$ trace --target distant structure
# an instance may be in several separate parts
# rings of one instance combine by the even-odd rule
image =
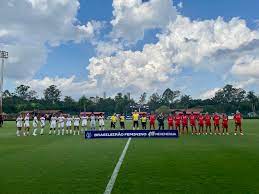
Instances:
[[[198,115],[203,112],[204,108],[203,110],[203,107],[193,107],[195,108],[183,109],[171,109],[172,112],[176,112],[178,114],[183,114],[183,112],[187,112],[185,113],[188,114],[188,115],[192,113],[192,112],[196,115]]]
[[[130,93],[129,91],[126,95],[128,99],[129,101],[130,99]]]
[[[106,99],[106,92],[104,92],[103,95],[103,99]]]
[[[98,96],[94,97],[91,97],[89,98],[92,102],[97,103],[98,103],[98,102],[100,99],[100,97]]]
[[[92,112],[80,112],[80,116],[81,116],[85,115],[89,117],[92,115]],[[105,112],[93,112],[95,116],[98,116],[102,114],[103,115],[105,115]]]

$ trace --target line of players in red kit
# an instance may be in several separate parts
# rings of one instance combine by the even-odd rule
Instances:
[[[179,132],[179,134],[188,134],[189,130],[189,126],[190,126],[192,134],[200,135],[202,134],[206,135],[208,134],[212,135],[213,133],[216,135],[229,135],[229,132],[228,117],[226,114],[222,114],[221,117],[218,113],[214,113],[212,116],[207,113],[204,115],[200,114],[196,116],[193,112],[189,115],[187,115],[185,111],[183,114],[170,114],[167,118],[168,128],[171,129],[177,129]],[[242,126],[242,116],[240,112],[236,110],[236,113],[233,118],[235,123],[235,128],[234,135],[237,135],[237,132],[239,129],[240,135],[243,135]],[[154,114],[151,114],[149,118],[150,124],[150,129],[155,129],[155,125],[156,117]],[[212,121],[213,122],[213,128],[212,126]],[[158,117],[157,120],[159,121]]]

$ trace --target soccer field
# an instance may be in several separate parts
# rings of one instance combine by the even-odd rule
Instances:
[[[177,139],[132,139],[129,146],[117,178],[112,193],[236,193],[259,193],[259,120],[244,120],[244,136],[205,136],[182,136]],[[15,137],[16,130],[14,122],[6,122],[4,128],[0,128],[0,193],[103,193],[128,139],[110,139],[86,140],[81,136],[51,136],[47,135],[34,137]],[[233,122],[230,126],[233,132]]]

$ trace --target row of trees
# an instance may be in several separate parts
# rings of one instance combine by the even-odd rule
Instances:
[[[189,95],[181,94],[181,92],[177,90],[166,89],[162,94],[154,93],[148,97],[146,93],[143,93],[138,100],[131,99],[119,92],[114,98],[101,98],[96,102],[94,102],[85,96],[83,96],[77,100],[75,100],[70,96],[65,96],[62,100],[62,93],[54,84],[44,90],[43,97],[39,98],[36,91],[32,90],[29,86],[23,85],[19,85],[12,94],[9,90],[6,90],[3,95],[3,104],[4,112],[9,113],[17,113],[26,110],[33,110],[56,109],[71,113],[71,114],[86,110],[87,111],[103,111],[109,114],[116,112],[119,113],[123,112],[127,114],[132,111],[132,106],[139,104],[148,106],[150,111],[154,111],[162,107],[169,109],[171,108],[178,109],[198,107],[203,107],[205,112],[225,112],[229,114],[234,112],[238,109],[244,113],[252,112],[256,112],[259,105],[259,97],[252,91],[247,92],[242,89],[233,87],[232,85],[227,85],[216,93],[214,97],[210,99],[194,99]]]

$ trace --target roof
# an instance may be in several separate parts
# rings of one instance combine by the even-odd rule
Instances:
[[[91,115],[93,113],[91,112],[80,112],[80,115],[86,114],[87,115]],[[104,114],[106,112],[93,112],[95,115]]]
[[[29,113],[39,113],[50,114],[63,112],[60,110],[36,110],[34,111],[21,111],[20,114],[23,114],[26,113],[24,114]]]
[[[179,114],[183,114],[183,112],[186,112],[186,114],[191,114],[193,112],[195,114],[201,114],[199,113],[203,112],[204,109],[201,107],[193,107],[195,108],[183,109],[171,109],[172,112],[175,112]]]

